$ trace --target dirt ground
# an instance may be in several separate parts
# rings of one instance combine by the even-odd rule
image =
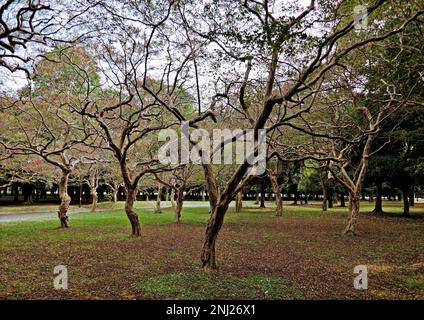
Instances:
[[[350,237],[340,235],[347,218],[341,214],[321,215],[315,218],[298,216],[273,217],[272,212],[266,212],[255,220],[250,217],[232,218],[225,223],[217,243],[218,270],[206,276],[216,284],[230,276],[236,287],[239,278],[240,293],[236,297],[226,290],[216,291],[213,286],[200,297],[209,299],[248,298],[267,298],[266,294],[250,296],[243,293],[243,286],[249,286],[242,279],[251,276],[259,276],[271,279],[284,279],[290,289],[283,295],[277,294],[269,298],[306,299],[424,299],[424,220],[421,215],[408,219],[399,217],[362,215],[358,223],[359,236]],[[43,235],[25,240],[26,234],[1,238],[0,287],[0,299],[120,299],[191,298],[180,294],[179,287],[189,286],[190,293],[199,289],[190,277],[181,277],[161,283],[160,277],[172,274],[187,275],[204,273],[200,268],[200,256],[204,231],[204,223],[183,223],[179,225],[171,224],[143,225],[141,239],[130,238],[126,226],[110,226],[76,227],[64,230],[49,227],[42,231]],[[67,265],[69,276],[69,286],[67,291],[53,290],[53,265]],[[366,265],[368,269],[368,290],[359,291],[353,288],[354,268],[358,265]],[[156,278],[153,289],[142,285]],[[158,283],[163,286],[157,290]]]

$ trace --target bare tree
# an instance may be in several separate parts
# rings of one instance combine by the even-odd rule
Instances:
[[[88,36],[88,33],[83,32],[84,24],[81,19],[88,9],[86,6],[81,6],[77,3],[72,4],[57,0],[53,1],[27,0],[20,1],[12,0],[4,0],[0,6],[0,66],[11,72],[20,71],[24,72],[29,79],[32,75],[32,67],[31,62],[35,62],[38,57],[43,56],[43,50],[59,43],[65,43],[69,44],[74,43]],[[98,4],[92,4],[91,7],[95,7]]]
[[[99,176],[100,172],[98,167],[94,165],[91,165],[89,169],[89,175],[87,180],[86,178],[86,182],[90,189],[90,193],[92,198],[92,201],[91,212],[95,212],[97,208],[98,197],[97,193],[97,189],[99,186]]]
[[[176,204],[174,209],[175,217],[175,223],[180,224],[183,205],[184,200],[187,195],[194,190],[200,188],[200,184],[190,180],[193,176],[195,168],[193,165],[187,165],[183,167],[176,169],[171,172],[167,174],[167,180],[163,175],[157,174],[155,176],[157,180],[160,184],[164,185],[173,190],[176,197]]]
[[[191,36],[213,43],[222,56],[241,67],[245,64],[244,74],[238,73],[235,79],[220,79],[223,85],[219,86],[222,90],[212,97],[211,109],[216,109],[218,100],[225,100],[222,104],[227,109],[233,109],[246,119],[247,125],[256,130],[265,128],[269,132],[283,126],[293,126],[294,120],[301,120],[303,115],[308,113],[314,105],[314,95],[326,88],[321,88],[324,77],[342,60],[356,50],[371,43],[382,40],[402,31],[404,27],[421,15],[422,11],[414,12],[412,16],[406,17],[403,23],[386,33],[374,34],[367,38],[358,40],[348,44],[338,45],[355,29],[355,20],[338,19],[338,6],[332,16],[318,17],[325,11],[313,0],[308,7],[294,16],[286,17],[276,10],[273,2],[239,1],[236,6],[231,6],[232,11],[236,10],[249,19],[243,20],[244,25],[242,29],[235,16],[230,14],[225,26],[219,23],[220,16],[225,15],[223,6],[210,8],[207,23],[194,24],[196,17],[195,10],[183,7],[184,21],[191,32]],[[203,164],[210,197],[211,212],[206,231],[202,255],[202,264],[205,269],[216,269],[215,247],[217,238],[230,202],[247,180],[246,176],[250,166],[247,161],[238,167],[221,192],[218,191],[215,174],[211,165]],[[252,69],[256,65],[259,71],[266,72],[266,79],[261,87],[257,78],[255,83],[258,93],[258,107],[255,111],[251,103],[247,103],[246,96],[252,82]],[[316,41],[302,32],[305,25],[319,24],[318,20],[327,22],[326,27],[328,31],[319,36],[320,40]],[[290,47],[291,52],[296,51],[295,47],[303,44],[310,46],[310,53],[305,57],[291,58],[284,48]],[[369,14],[379,9],[384,1],[378,1],[366,9]],[[247,39],[255,38],[253,34],[259,34],[263,37],[258,41],[253,43]],[[297,41],[299,35],[302,40]]]

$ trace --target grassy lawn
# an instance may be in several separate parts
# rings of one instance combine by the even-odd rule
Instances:
[[[0,223],[0,298],[117,299],[320,299],[361,298],[424,299],[424,206],[421,202],[412,208],[412,218],[401,218],[398,214],[403,209],[398,202],[384,202],[384,209],[392,215],[371,216],[372,204],[362,203],[362,213],[358,223],[359,236],[347,237],[341,235],[346,219],[346,209],[336,207],[323,214],[318,203],[301,206],[285,205],[284,217],[275,217],[270,202],[264,210],[247,201],[243,212],[237,213],[230,209],[217,243],[218,271],[204,273],[200,267],[200,254],[208,211],[207,207],[185,207],[181,225],[174,225],[171,209],[164,209],[162,214],[155,214],[148,208],[154,205],[154,201],[136,203],[142,225],[142,238],[130,238],[130,225],[122,209],[123,203],[114,204],[106,203],[101,204],[103,211],[92,213],[87,212],[70,215],[70,229],[60,230],[56,218],[31,221]],[[53,289],[53,267],[60,264],[68,266],[69,288],[66,292]],[[368,290],[358,291],[353,288],[354,267],[360,264],[368,266],[369,281]],[[25,212],[29,207],[0,207],[0,212]],[[32,212],[45,212],[46,206],[32,206]]]

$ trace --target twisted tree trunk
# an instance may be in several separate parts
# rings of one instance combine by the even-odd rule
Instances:
[[[184,199],[183,188],[179,188],[176,193],[177,197],[176,200],[175,215],[175,223],[179,224],[180,223],[181,215],[183,204]]]
[[[220,229],[221,229],[226,211],[228,210],[228,203],[226,206],[224,203],[211,208],[211,213],[206,230],[206,234],[201,257],[202,265],[205,270],[217,269],[215,253],[216,240]]]
[[[279,187],[277,176],[273,174],[269,174],[269,179],[270,177],[272,187],[275,194],[276,214],[276,216],[282,216],[283,212],[283,203],[280,189],[280,185]]]
[[[132,230],[132,236],[138,237],[141,236],[141,228],[139,220],[137,213],[133,210],[135,199],[136,201],[136,189],[131,187],[127,186],[126,190],[127,192],[125,206],[125,211],[129,220],[131,224]]]
[[[355,226],[356,224],[360,206],[360,193],[349,193],[349,210],[348,223],[343,233],[346,235],[354,235],[355,233]]]
[[[68,187],[68,181],[70,173],[70,171],[68,171],[62,170],[62,175],[60,179],[59,186],[59,197],[61,202],[59,208],[58,215],[61,225],[62,228],[67,228],[69,227],[68,223],[68,219],[67,212],[69,208],[71,200],[71,198],[68,194],[67,185]]]

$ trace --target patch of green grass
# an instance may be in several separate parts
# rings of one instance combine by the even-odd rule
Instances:
[[[256,299],[303,299],[302,295],[297,292],[285,279],[254,275],[241,277],[237,276],[226,276],[207,273],[200,271],[188,272],[173,273],[155,277],[149,278],[140,283],[138,287],[141,293],[143,298],[152,299]]]
[[[101,203],[102,208],[111,206],[117,209],[94,212],[73,213],[69,215],[70,231],[59,229],[59,221],[53,212],[51,218],[40,220],[5,222],[0,223],[0,229],[2,240],[7,240],[11,243],[18,243],[18,241],[28,241],[32,239],[46,239],[54,241],[75,239],[75,237],[89,240],[116,239],[124,239],[129,237],[129,223],[123,208],[123,202],[113,203]],[[237,214],[232,206],[225,217],[225,223],[236,224],[240,225],[244,228],[248,228],[252,224],[271,223],[275,221],[273,203],[266,202],[267,208],[260,208],[251,201],[244,201],[245,209]],[[328,213],[322,213],[320,208],[315,201],[314,204],[294,206],[285,203],[284,212],[282,219],[318,219],[324,216],[333,216],[345,219],[347,209],[337,207],[330,209]],[[164,207],[161,214],[154,214],[151,208],[153,201],[138,201],[135,206],[142,225],[174,224],[174,214],[171,208]],[[184,207],[182,214],[181,224],[206,224],[209,217],[209,207]],[[402,208],[400,203],[394,202],[388,202],[385,206],[385,211],[400,212]],[[373,203],[362,202],[361,211],[366,212],[372,211]],[[51,206],[30,206],[37,211]],[[93,228],[101,228],[105,232],[92,232]],[[186,201],[192,204],[200,204],[205,202]],[[26,206],[17,206],[15,211],[19,212],[18,208],[22,208]],[[421,206],[416,206],[416,210],[422,210]]]
[[[89,240],[99,240],[109,238],[124,238],[129,236],[129,222],[123,209],[110,211],[93,212],[70,214],[69,217],[70,230],[59,229],[59,220],[55,217],[47,219],[30,221],[19,221],[0,223],[0,229],[2,240],[10,239],[26,241],[30,239],[69,240],[75,239],[75,237],[83,238]],[[156,214],[141,210],[136,210],[139,215],[142,224],[156,225],[159,224],[170,224],[174,223],[174,214],[171,209],[163,209],[161,214]],[[208,208],[184,208],[183,214],[182,223],[206,223],[208,216]],[[104,229],[104,233],[92,232],[92,228],[100,228]],[[122,227],[123,233],[117,232],[116,227]],[[75,230],[78,234],[72,232]]]
[[[401,278],[402,282],[410,289],[424,290],[424,275],[414,275],[412,276],[406,276]]]

